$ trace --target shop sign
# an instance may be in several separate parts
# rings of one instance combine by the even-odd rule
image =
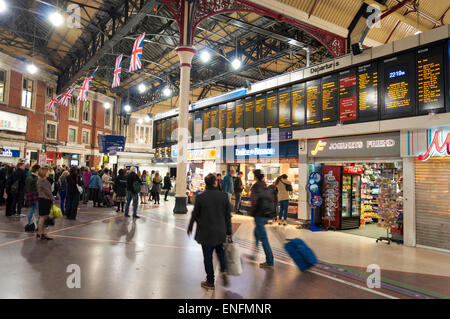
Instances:
[[[277,153],[275,148],[260,148],[256,147],[254,148],[249,149],[243,148],[235,149],[235,155],[236,157],[241,156],[271,156]]]
[[[27,120],[28,120],[27,116],[25,116],[13,113],[8,112],[0,111],[0,130],[14,131],[15,132],[26,133],[27,131]]]
[[[424,154],[419,155],[418,158],[421,161],[427,161],[430,157],[437,156],[450,156],[450,132],[445,134],[443,133],[445,132],[435,131],[433,138],[427,150]]]
[[[358,166],[345,166],[344,169],[344,174],[362,174],[363,172],[363,168]]]
[[[192,150],[188,150],[187,155],[187,159],[188,161],[205,160],[215,160],[216,158],[216,150],[217,149],[214,148],[210,149],[204,149]]]
[[[325,157],[329,158],[344,157],[376,157],[389,156],[396,157],[400,156],[400,135],[399,131],[394,133],[387,133],[367,135],[333,138],[329,138],[317,140],[308,140],[308,155],[311,157]]]
[[[6,148],[2,148],[2,152],[1,156],[4,157],[20,157],[20,150],[16,149]]]

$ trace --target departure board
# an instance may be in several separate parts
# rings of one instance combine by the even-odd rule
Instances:
[[[260,93],[262,94],[257,94],[255,98],[255,127],[257,130],[261,128],[265,128],[264,118],[266,106],[266,94],[264,93]]]
[[[300,83],[302,84],[297,84],[292,87],[292,94],[291,92],[292,98],[292,126],[301,126],[305,125],[305,83]]]
[[[273,128],[277,127],[278,121],[277,111],[278,107],[278,94],[277,90],[272,90],[267,92],[266,106],[265,117],[265,124],[266,128]]]
[[[252,128],[254,128],[254,116],[255,100],[254,96],[252,96],[246,99],[245,100],[245,122],[244,129],[246,130]]]
[[[337,122],[338,116],[338,86],[336,78],[337,78],[335,74],[333,74],[322,78],[321,86],[322,88],[322,123],[327,123],[332,124]]]
[[[387,59],[380,63],[380,68],[383,73],[383,84],[381,87],[384,93],[381,97],[381,117],[384,119],[405,116],[411,116],[415,115],[415,70],[414,55],[410,53],[410,54],[403,55]]]
[[[285,128],[290,127],[291,121],[291,89],[292,88],[289,87],[285,88],[279,89],[278,97],[279,115],[279,128]]]
[[[218,106],[216,106],[212,108],[210,112],[210,127],[213,128],[218,128],[219,124],[219,111]]]
[[[378,117],[378,93],[377,89],[378,85],[378,78],[377,63],[372,63],[358,67],[357,72],[358,103],[358,122],[365,121],[376,120]]]
[[[171,134],[172,130],[171,132],[172,122],[172,118],[167,120],[166,121],[166,126],[165,141],[166,143],[170,143],[171,141]]]
[[[219,121],[218,128],[221,130],[222,134],[222,138],[224,138],[226,137],[227,117],[227,108],[226,104],[223,104],[219,106]]]
[[[235,127],[235,102],[230,102],[228,103],[227,104],[227,123],[226,128],[234,129]]]
[[[321,104],[322,100],[321,95],[321,82],[319,78],[318,80],[308,81],[306,82],[307,108],[307,125],[309,126],[313,125],[320,124],[322,119],[322,109]]]
[[[431,111],[436,112],[443,111],[445,107],[444,102],[444,86],[443,63],[443,49],[441,45],[423,49],[417,51],[417,93],[419,114],[427,114]]]
[[[156,126],[156,144],[159,145],[162,143],[162,123],[160,120]]]
[[[166,135],[167,125],[167,121],[165,120],[162,121],[161,130],[161,140],[160,138],[161,144],[164,144],[166,141]]]
[[[357,84],[356,73],[355,69],[349,69],[339,73],[339,121],[343,122],[355,120],[357,119]]]
[[[203,134],[205,133],[210,126],[210,109],[208,109],[203,111]]]
[[[235,119],[235,129],[240,128],[244,129],[244,100],[238,100],[237,102],[236,100]]]

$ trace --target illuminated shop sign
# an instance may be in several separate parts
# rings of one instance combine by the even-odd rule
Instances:
[[[20,150],[16,149],[4,148],[2,148],[2,151],[1,156],[4,157],[20,157]]]
[[[215,160],[216,158],[216,149],[200,149],[198,150],[189,150],[187,153],[187,159],[188,161],[201,160]]]
[[[387,133],[368,135],[334,138],[315,140],[309,140],[308,143],[309,156],[314,157],[351,157],[358,156],[362,157],[383,156],[400,156],[400,135],[397,131],[396,133]]]
[[[430,157],[439,156],[450,156],[450,133],[448,133],[444,134],[443,132],[435,131],[433,138],[427,150],[424,154],[419,155],[418,158],[421,161],[425,161],[429,159]]]
[[[235,150],[235,156],[270,156],[275,154],[276,153],[276,149],[274,148],[253,148],[251,149],[241,148]]]

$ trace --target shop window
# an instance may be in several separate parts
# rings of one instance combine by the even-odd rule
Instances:
[[[46,91],[47,95],[47,98],[52,99],[53,97],[53,88],[51,87],[47,87]]]
[[[85,101],[83,104],[83,121],[88,122],[90,122],[91,112],[90,101]]]
[[[56,139],[56,132],[57,128],[56,124],[51,123],[47,123],[46,136],[49,139]]]
[[[76,97],[74,96],[72,96],[69,107],[69,119],[76,120],[78,120],[79,116],[78,107],[78,102]]]
[[[105,126],[110,127],[111,125],[111,108],[107,108],[109,109],[105,109]]]
[[[90,132],[88,131],[83,130],[82,135],[82,143],[85,144],[90,144]]]
[[[77,130],[74,128],[69,128],[68,133],[68,142],[75,143],[77,142]]]
[[[29,79],[24,78],[23,80],[22,99],[22,107],[29,108],[31,109],[32,108],[33,88],[33,81]]]
[[[0,102],[5,102],[6,80],[6,71],[2,70],[0,70]]]

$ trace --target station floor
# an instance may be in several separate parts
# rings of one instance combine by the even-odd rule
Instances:
[[[264,261],[264,254],[261,249],[257,262],[250,259],[254,243],[252,218],[235,214],[232,219],[234,236],[234,241],[240,244],[243,261],[243,275],[230,278],[231,285],[225,289],[218,278],[215,291],[207,291],[200,287],[200,282],[205,278],[201,248],[194,239],[187,236],[186,229],[190,214],[176,216],[172,213],[173,199],[159,205],[140,205],[139,212],[141,218],[135,221],[107,208],[93,208],[82,204],[76,221],[64,219],[57,220],[55,226],[49,228],[49,235],[55,237],[53,241],[39,241],[34,235],[22,232],[27,218],[9,218],[4,216],[4,206],[0,211],[0,298],[227,298],[231,299],[252,298],[288,299],[293,298],[426,298],[431,299],[450,298],[450,254],[421,248],[408,247],[397,244],[375,243],[374,239],[334,231],[316,232],[296,229],[294,225],[283,226],[271,225],[266,227],[275,257],[275,270],[260,269],[257,264]],[[302,238],[315,252],[320,262],[303,274],[293,263],[283,249],[284,238]],[[381,277],[381,288],[369,288],[367,284],[367,265],[379,265]],[[79,265],[81,272],[81,288],[68,288],[66,281],[71,274],[67,271],[68,265]]]

